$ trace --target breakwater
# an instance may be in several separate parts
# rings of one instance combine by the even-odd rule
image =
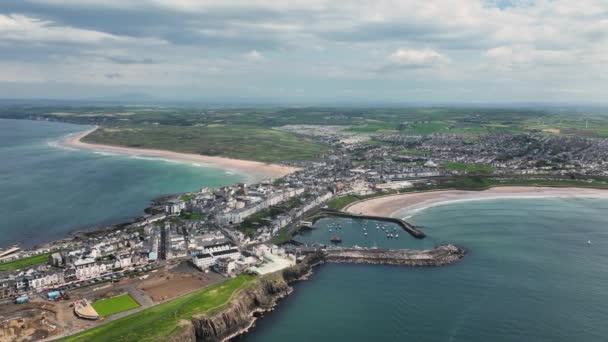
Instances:
[[[335,263],[352,263],[375,264],[381,264],[411,266],[440,266],[454,263],[461,259],[466,254],[465,250],[456,246],[451,244],[447,244],[428,250],[407,250],[409,249],[397,250],[367,249],[329,249],[325,251],[325,261]]]
[[[394,223],[398,225],[402,228],[412,236],[418,239],[422,239],[426,237],[426,234],[409,223],[408,222],[398,218],[379,216],[357,214],[334,210],[326,209],[321,209],[317,216],[313,220],[314,223],[319,219],[323,217],[327,217],[332,216],[348,218],[359,219],[364,219],[380,221]]]

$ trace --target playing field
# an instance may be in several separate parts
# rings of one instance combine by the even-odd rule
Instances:
[[[129,310],[136,308],[140,306],[138,302],[133,299],[129,293],[101,300],[92,303],[92,305],[97,312],[100,316],[105,317],[117,313]]]

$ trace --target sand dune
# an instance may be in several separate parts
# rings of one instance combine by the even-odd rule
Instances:
[[[288,166],[221,157],[182,153],[163,150],[135,148],[107,145],[85,143],[80,140],[98,128],[96,128],[80,133],[71,136],[63,142],[64,145],[76,148],[87,149],[106,152],[160,158],[187,163],[196,163],[206,165],[223,169],[243,175],[251,182],[259,181],[263,179],[274,178],[278,178],[294,172],[297,168]]]

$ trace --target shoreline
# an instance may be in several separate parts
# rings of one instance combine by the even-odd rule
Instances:
[[[289,166],[223,157],[199,155],[195,154],[183,153],[157,149],[147,149],[88,143],[82,141],[83,138],[98,129],[99,125],[94,128],[68,136],[60,142],[61,145],[72,148],[90,150],[102,152],[115,153],[123,155],[159,158],[182,163],[190,164],[194,163],[213,168],[217,168],[236,173],[245,177],[247,181],[256,182],[266,179],[270,179],[279,178],[292,173],[298,170],[298,168]]]
[[[520,186],[506,186],[504,187],[495,187],[481,191],[465,190],[442,190],[422,192],[416,192],[379,197],[355,202],[347,206],[343,210],[350,213],[395,217],[405,219],[421,211],[432,207],[454,203],[474,201],[505,199],[529,199],[552,198],[591,198],[608,199],[608,189],[603,189],[568,187],[542,187]]]

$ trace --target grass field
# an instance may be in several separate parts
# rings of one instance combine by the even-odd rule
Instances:
[[[477,164],[473,164],[457,162],[447,162],[442,164],[442,168],[443,167],[449,170],[461,171],[469,173],[491,173],[496,169],[492,166],[488,165]]]
[[[95,309],[100,316],[105,317],[117,313],[129,310],[136,308],[140,306],[138,302],[134,300],[130,294],[127,293],[122,295],[100,300],[92,303],[93,308]]]
[[[82,139],[86,142],[139,148],[160,149],[179,152],[228,157],[240,159],[268,162],[291,160],[308,160],[317,159],[318,155],[328,150],[328,147],[304,139],[287,132],[272,129],[250,126],[160,126],[143,125],[138,127],[107,128],[98,130]]]
[[[110,341],[114,342],[127,341],[167,341],[171,335],[180,331],[179,323],[184,320],[190,320],[194,315],[215,312],[227,304],[234,293],[252,284],[257,277],[241,275],[190,294],[136,313],[75,335],[63,339],[63,341]]]
[[[0,263],[0,271],[12,271],[23,268],[45,263],[48,261],[48,258],[51,253],[46,253],[33,256],[12,261],[4,263]]]

